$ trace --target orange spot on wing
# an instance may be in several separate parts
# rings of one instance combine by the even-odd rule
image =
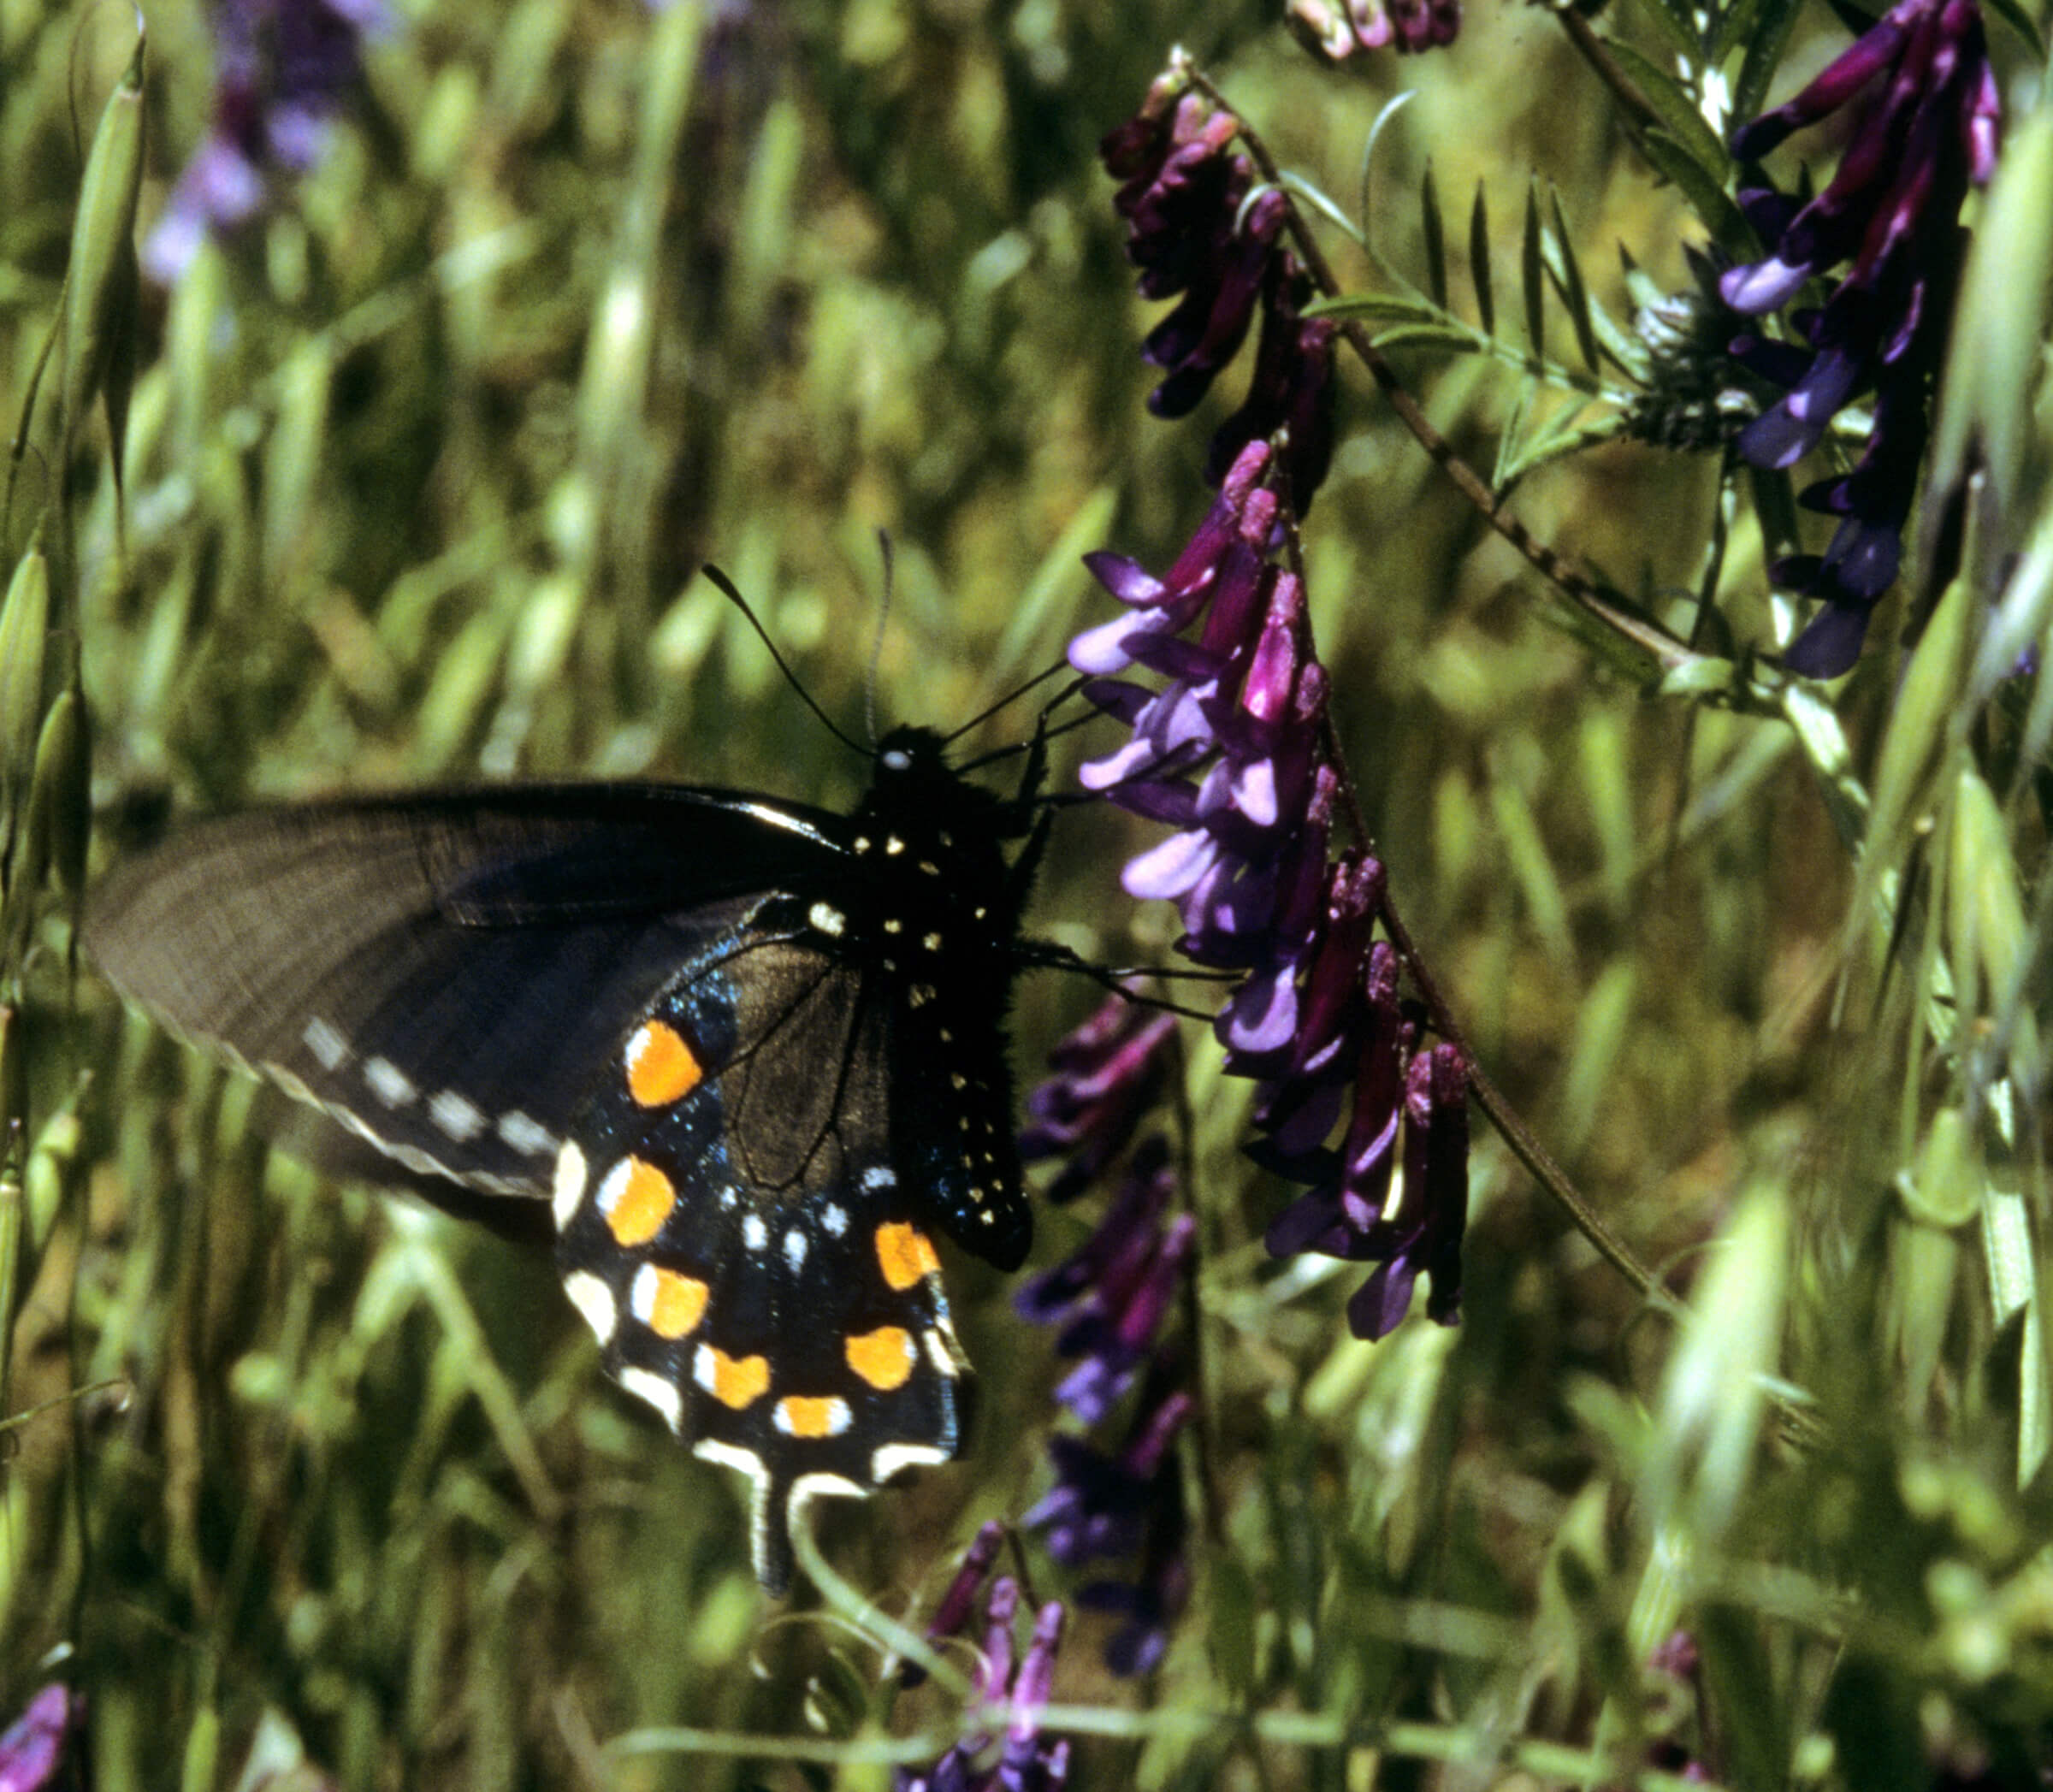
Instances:
[[[789,1435],[799,1439],[819,1439],[836,1435],[848,1425],[848,1409],[843,1402],[831,1397],[787,1396],[778,1404],[781,1427]]]
[[[767,1359],[759,1355],[736,1359],[716,1349],[711,1351],[710,1393],[723,1404],[737,1411],[745,1408],[766,1393],[770,1380]]]
[[[644,1021],[630,1040],[624,1055],[629,1091],[638,1104],[648,1109],[666,1105],[682,1099],[703,1079],[703,1067],[681,1035],[663,1022]]]
[[[614,1238],[624,1247],[647,1243],[659,1233],[676,1202],[676,1189],[663,1171],[636,1156],[625,1160],[625,1174],[610,1174],[601,1191],[601,1206]]]
[[[886,1326],[866,1334],[849,1335],[843,1343],[847,1362],[860,1379],[879,1392],[889,1392],[902,1387],[910,1377],[915,1356],[910,1334],[900,1327]]]
[[[931,1241],[915,1227],[908,1222],[890,1222],[876,1228],[875,1243],[879,1263],[886,1282],[896,1292],[904,1292],[941,1267]]]
[[[668,1340],[683,1338],[696,1328],[706,1310],[710,1292],[707,1283],[666,1269],[652,1266],[646,1272],[651,1278],[644,1322],[651,1330]]]

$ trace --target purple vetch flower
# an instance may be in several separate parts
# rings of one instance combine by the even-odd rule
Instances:
[[[1177,901],[1186,931],[1179,948],[1199,963],[1253,972],[1222,1018],[1221,1036],[1230,1050],[1255,1054],[1282,1045],[1291,1021],[1278,1013],[1281,978],[1271,960],[1281,926],[1305,920],[1307,887],[1322,877],[1333,785],[1322,745],[1328,677],[1311,654],[1302,581],[1263,557],[1275,505],[1259,482],[1272,463],[1267,443],[1251,442],[1228,472],[1212,516],[1165,581],[1155,582],[1133,563],[1105,553],[1088,557],[1092,572],[1134,612],[1072,643],[1070,663],[1086,674],[1107,674],[1135,662],[1169,679],[1160,690],[1096,676],[1086,695],[1133,729],[1130,742],[1079,772],[1085,787],[1180,831],[1128,863],[1121,879],[1130,896]],[[1180,632],[1202,618],[1197,640]]]
[[[1249,1149],[1251,1156],[1282,1175],[1314,1186],[1270,1222],[1265,1247],[1278,1257],[1307,1252],[1381,1265],[1347,1305],[1350,1329],[1359,1339],[1379,1340],[1405,1316],[1419,1271],[1433,1278],[1428,1316],[1451,1324],[1458,1315],[1461,1241],[1467,1210],[1466,1074],[1458,1052],[1444,1044],[1420,1050],[1425,1014],[1399,997],[1398,955],[1388,942],[1370,938],[1385,878],[1377,861],[1356,853],[1335,863],[1328,883],[1323,921],[1305,974],[1302,1025],[1288,1063],[1264,1089],[1256,1122],[1268,1136]],[[1387,1211],[1393,1171],[1402,1162],[1405,1181],[1394,1211]],[[1326,1145],[1349,1097],[1352,1103],[1338,1149]]]
[[[1100,1225],[1076,1253],[1059,1266],[1031,1278],[1015,1295],[1015,1310],[1032,1322],[1062,1326],[1056,1346],[1062,1356],[1082,1359],[1056,1390],[1056,1399],[1088,1425],[1103,1422],[1152,1356],[1162,1328],[1180,1295],[1195,1238],[1195,1219],[1186,1213],[1163,1223],[1176,1184],[1166,1141],[1155,1133],[1135,1150],[1122,1186]]]
[[[1039,1730],[1039,1708],[1047,1703],[1066,1613],[1059,1600],[1040,1607],[1026,1650],[1015,1659],[1014,1629],[1020,1602],[1018,1583],[1007,1576],[993,1581],[985,1606],[986,1630],[972,1687],[975,1702],[980,1707],[1009,1706],[1007,1725],[994,1759],[988,1759],[993,1739],[987,1731],[966,1734],[928,1768],[896,1768],[893,1792],[1057,1792],[1067,1782],[1069,1753],[1068,1739],[1045,1737]]]
[[[1057,1434],[1049,1443],[1057,1475],[1056,1485],[1022,1520],[1026,1528],[1044,1530],[1047,1551],[1056,1562],[1074,1570],[1100,1561],[1139,1561],[1133,1580],[1092,1579],[1077,1594],[1080,1606],[1115,1613],[1124,1620],[1108,1643],[1104,1660],[1114,1673],[1130,1676],[1151,1671],[1166,1650],[1169,1629],[1188,1599],[1189,1578],[1181,1479],[1171,1446],[1194,1409],[1180,1360],[1157,1358],[1145,1385],[1124,1445],[1110,1453],[1073,1435]]]
[[[1423,1270],[1433,1279],[1427,1315],[1445,1325],[1458,1318],[1461,1279],[1460,1246],[1467,1211],[1466,1073],[1458,1051],[1443,1044],[1415,1054],[1403,1068],[1403,1103],[1385,1109],[1381,1097],[1404,1049],[1383,1026],[1375,1029],[1364,1055],[1363,1083],[1376,1085],[1376,1096],[1362,1095],[1335,1174],[1287,1208],[1271,1225],[1265,1243],[1274,1256],[1310,1252],[1352,1262],[1376,1262],[1379,1266],[1347,1304],[1350,1329],[1358,1339],[1379,1340],[1394,1328],[1408,1311],[1417,1276]],[[1403,1178],[1394,1210],[1385,1209],[1401,1129]]]
[[[1793,671],[1825,677],[1845,671],[1858,656],[1870,613],[1896,577],[1905,524],[1927,439],[1932,395],[1944,352],[1967,236],[1958,221],[1970,186],[1985,185],[1995,168],[1998,126],[1997,92],[1977,0],[1902,0],[1793,99],[1738,129],[1731,142],[1736,158],[1754,162],[1795,132],[1860,101],[1850,140],[1831,183],[1805,204],[1765,186],[1742,191],[1740,204],[1770,251],[1762,261],[1725,271],[1719,291],[1736,311],[1755,316],[1780,308],[1807,282],[1849,264],[1821,305],[1796,313],[1790,321],[1803,346],[1742,335],[1731,345],[1735,358],[1787,391],[1736,439],[1740,453],[1757,467],[1786,469],[1817,447],[1838,413],[1857,395],[1874,392],[1873,423],[1861,460],[1850,475],[1808,488],[1800,501],[1843,518],[1823,556],[1796,556],[1773,569],[1778,581],[1824,599],[1825,605],[1784,656]]]
[[[1257,314],[1263,323],[1255,370],[1245,400],[1216,435],[1207,462],[1207,481],[1218,484],[1247,442],[1288,430],[1293,503],[1304,513],[1329,466],[1333,429],[1332,323],[1301,318],[1313,292],[1309,275],[1283,240],[1291,206],[1281,190],[1255,187],[1251,160],[1231,147],[1239,124],[1172,72],[1152,85],[1139,112],[1103,137],[1099,153],[1109,172],[1121,183],[1113,204],[1127,225],[1127,251],[1144,298],[1179,301],[1145,340],[1143,358],[1165,375],[1148,401],[1151,411],[1165,419],[1187,416],[1240,350]]]
[[[924,1633],[929,1644],[936,1644],[957,1635],[968,1620],[977,1596],[996,1562],[1006,1533],[1003,1524],[991,1520],[981,1526],[967,1548]],[[900,1684],[909,1689],[921,1684],[926,1677],[925,1668],[909,1659],[900,1667]]]
[[[1028,1124],[1020,1133],[1020,1155],[1028,1162],[1060,1156],[1064,1163],[1043,1192],[1050,1201],[1066,1204],[1098,1180],[1131,1143],[1145,1115],[1160,1102],[1165,1089],[1175,1030],[1174,1015],[1115,995],[1056,1046],[1049,1059],[1052,1073],[1027,1096]]]
[[[1399,1002],[1395,949],[1371,938],[1385,898],[1383,867],[1363,854],[1328,859],[1340,772],[1328,759],[1324,716],[1330,681],[1313,651],[1301,580],[1272,559],[1278,505],[1263,482],[1274,467],[1269,446],[1257,441],[1242,450],[1202,528],[1162,580],[1121,556],[1094,554],[1086,562],[1127,613],[1074,642],[1070,662],[1089,676],[1086,695],[1131,728],[1129,741],[1079,771],[1084,786],[1178,830],[1127,863],[1121,881],[1129,895],[1176,902],[1185,930],[1178,949],[1201,964],[1243,972],[1214,1023],[1230,1073],[1262,1081],[1256,1161],[1312,1188],[1270,1227],[1269,1246],[1278,1256],[1306,1251],[1382,1264],[1348,1310],[1357,1336],[1380,1338],[1402,1316],[1419,1269],[1432,1272],[1431,1316],[1450,1322],[1458,1309],[1460,1234],[1465,1217],[1465,1078],[1447,1081],[1448,1048],[1417,1093],[1419,1113],[1403,1127],[1406,1143],[1463,1141],[1451,1161],[1435,1152],[1432,1187],[1407,1186],[1399,1214],[1383,1216],[1400,1130],[1419,1064],[1423,1015]],[[1108,675],[1139,665],[1166,680],[1158,689]],[[1096,1390],[1086,1376],[1068,1391],[1089,1404]]]
[[[83,1723],[84,1700],[61,1683],[51,1683],[35,1694],[21,1716],[0,1736],[0,1792],[38,1792],[54,1784],[63,1762],[67,1742]]]
[[[392,29],[393,16],[383,0],[216,0],[210,10],[216,56],[213,127],[188,163],[143,251],[143,267],[154,280],[168,285],[181,273],[210,230],[234,228],[255,216],[269,198],[274,174],[299,175],[314,167],[325,146],[329,123],[361,80],[363,43]]]
[[[1458,33],[1461,19],[1460,0],[1290,0],[1287,17],[1293,32],[1305,45],[1327,61],[1339,62],[1360,51],[1392,46],[1403,54],[1449,44]]]
[[[1087,1427],[1107,1425],[1138,1382],[1140,1388],[1124,1416],[1127,1443],[1112,1453],[1073,1434],[1050,1438],[1057,1483],[1021,1523],[1044,1530],[1049,1555],[1072,1570],[1101,1559],[1139,1559],[1133,1580],[1092,1580],[1079,1591],[1079,1603],[1119,1617],[1103,1657],[1115,1674],[1148,1672],[1166,1649],[1169,1628],[1188,1599],[1181,1482],[1169,1446],[1192,1411],[1187,1354],[1180,1348],[1175,1324],[1192,1275],[1198,1222],[1189,1212],[1171,1215],[1177,1177],[1166,1138],[1151,1129],[1128,1144],[1162,1104],[1175,1019],[1115,998],[1056,1048],[1056,1073],[1028,1100],[1039,1119],[1026,1130],[1038,1155],[1070,1154],[1056,1181],[1074,1194],[1121,1162],[1119,1188],[1092,1235],[1064,1262],[1032,1278],[1015,1295],[1015,1309],[1031,1322],[1059,1326],[1058,1352],[1078,1362],[1056,1389],[1056,1399]]]

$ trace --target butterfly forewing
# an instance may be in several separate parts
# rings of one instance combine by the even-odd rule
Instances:
[[[742,798],[654,787],[535,788],[266,810],[203,824],[113,873],[94,895],[84,942],[108,979],[180,1034],[228,1054],[347,1129],[329,1156],[373,1174],[359,1144],[388,1159],[389,1174],[435,1198],[437,1181],[499,1196],[545,1197],[558,1144],[601,1058],[701,941],[725,925],[744,896],[828,851],[803,811],[773,829]]]
[[[311,805],[204,824],[114,873],[90,905],[85,944],[114,983],[185,1036],[222,1050],[334,1123],[317,1156],[419,1191],[474,1217],[480,1205],[553,1221],[565,1287],[599,1335],[608,1369],[707,1456],[746,1472],[754,1485],[754,1564],[766,1586],[789,1578],[790,1511],[815,1493],[865,1494],[908,1465],[947,1460],[961,1449],[961,1371],[932,1239],[942,1233],[1002,1269],[1024,1257],[1030,1229],[1013,1139],[1003,1030],[1024,882],[1003,858],[1020,812],[950,772],[933,736],[901,730],[879,748],[873,790],[851,817],[737,793],[651,785],[552,786]]]

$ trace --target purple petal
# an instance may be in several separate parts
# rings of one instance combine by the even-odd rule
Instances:
[[[1128,862],[1121,872],[1121,886],[1135,899],[1173,899],[1192,887],[1217,859],[1220,847],[1213,836],[1201,830],[1192,830],[1174,836]]]

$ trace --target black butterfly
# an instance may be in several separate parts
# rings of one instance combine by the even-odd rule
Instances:
[[[1003,1020],[1023,949],[1018,931],[1042,836],[1032,825],[1038,753],[1017,796],[1000,799],[949,768],[938,736],[905,728],[882,741],[869,791],[851,816],[736,791],[655,784],[549,785],[321,802],[205,822],[113,872],[88,908],[83,943],[112,983],[177,1032],[225,1055],[336,1121],[317,1156],[517,1233],[553,1234],[565,1289],[598,1334],[607,1369],[707,1457],[752,1478],[754,1571],[772,1591],[789,1584],[793,1509],[815,1494],[865,1495],[908,1466],[948,1461],[961,1448],[963,1355],[950,1324],[932,1233],[1007,1270],[1023,1261],[1032,1231],[1015,1143]]]

